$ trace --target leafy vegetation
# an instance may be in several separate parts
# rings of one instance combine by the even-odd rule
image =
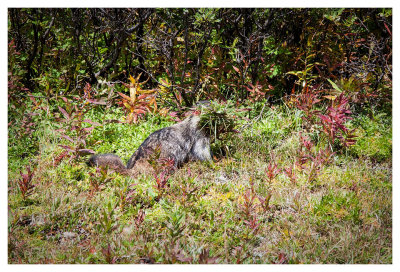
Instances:
[[[12,8],[8,12],[8,263],[277,263],[392,263],[392,9],[35,9]],[[104,168],[91,168],[86,165],[87,156],[94,153],[116,153],[125,163],[150,133],[180,121],[190,114],[201,114],[200,127],[211,136],[213,162],[190,162],[178,169],[173,169],[173,161],[160,157],[157,149],[148,161],[154,172],[133,178]]]

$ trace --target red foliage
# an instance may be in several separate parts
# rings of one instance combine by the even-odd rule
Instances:
[[[20,172],[21,178],[16,180],[23,198],[24,199],[25,199],[33,193],[33,190],[35,186],[36,185],[32,184],[32,179],[34,175],[34,171],[32,171],[29,165],[27,167],[26,165],[27,172],[26,174],[21,171]]]
[[[70,154],[71,159],[84,155],[96,153],[92,150],[86,148],[86,140],[91,133],[95,126],[100,126],[100,124],[89,119],[84,118],[86,112],[90,109],[89,105],[90,101],[88,100],[95,101],[91,98],[97,93],[91,88],[90,84],[87,84],[83,90],[83,95],[78,97],[74,97],[75,103],[72,102],[65,97],[61,97],[65,104],[65,108],[58,106],[58,108],[63,117],[56,117],[56,120],[66,124],[66,128],[62,128],[57,130],[60,134],[61,137],[67,140],[72,144],[68,145],[58,145]],[[90,127],[84,127],[84,122],[93,125]]]
[[[352,134],[355,130],[349,130],[345,125],[345,121],[352,119],[350,116],[351,112],[348,108],[349,108],[349,98],[345,97],[343,93],[342,93],[333,101],[331,106],[327,108],[325,114],[317,114],[323,127],[323,132],[327,135],[330,142],[332,144],[334,143],[335,139],[339,139],[342,144],[346,147],[355,144],[356,140],[355,141],[356,136]]]
[[[272,164],[271,161],[268,165],[266,170],[265,170],[269,183],[271,183],[274,178],[281,172],[281,169],[277,167],[277,165],[276,163]]]

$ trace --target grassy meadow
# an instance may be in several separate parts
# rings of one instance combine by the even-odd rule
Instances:
[[[392,137],[391,116],[381,111],[371,109],[368,113],[353,114],[346,124],[357,136],[355,144],[345,148],[329,147],[320,129],[306,130],[303,112],[287,101],[272,105],[263,102],[252,104],[252,110],[237,119],[237,126],[244,129],[231,137],[229,154],[215,156],[212,163],[190,162],[166,177],[167,185],[161,188],[157,184],[157,177],[141,175],[135,179],[108,170],[91,168],[86,165],[87,156],[74,157],[65,155],[65,150],[61,146],[68,144],[69,140],[60,136],[59,131],[66,124],[51,120],[52,110],[44,111],[30,137],[20,136],[18,129],[10,129],[8,147],[8,263],[184,263],[253,264],[286,263],[290,264],[333,263],[368,263],[383,264],[392,263]],[[176,123],[172,118],[149,113],[137,124],[106,122],[104,120],[122,120],[125,114],[121,109],[96,106],[85,113],[85,117],[100,124],[87,135],[86,142],[96,153],[115,152],[126,162],[141,143],[151,132]],[[28,188],[24,191],[17,183],[25,178]],[[323,157],[326,146],[335,151]],[[306,152],[311,159],[299,163]],[[27,165],[32,170],[33,175],[28,176]]]

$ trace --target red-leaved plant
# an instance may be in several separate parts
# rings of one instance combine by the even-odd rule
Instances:
[[[144,209],[140,209],[138,212],[138,213],[137,217],[136,217],[134,222],[137,230],[138,229],[139,229],[143,222],[144,222],[145,216],[145,211]]]
[[[154,171],[154,176],[156,183],[157,184],[153,187],[156,188],[159,192],[159,197],[163,194],[166,188],[169,178],[174,171],[175,169],[175,163],[174,159],[170,158],[160,158],[161,152],[161,148],[162,147],[158,146],[152,152],[147,160],[148,162],[152,167]]]
[[[332,101],[332,105],[327,108],[324,114],[317,114],[320,119],[323,127],[323,131],[327,136],[328,140],[332,147],[336,139],[339,139],[343,146],[347,147],[356,143],[355,137],[354,130],[349,130],[344,123],[348,120],[353,119],[350,117],[351,113],[349,109],[349,98],[345,97],[342,92],[336,99]]]
[[[292,166],[288,167],[287,167],[283,169],[283,171],[285,174],[294,185],[295,183],[296,185],[297,181],[296,175],[294,171],[294,167]]]
[[[281,169],[277,167],[277,164],[275,163],[270,162],[268,165],[266,170],[265,170],[267,178],[268,178],[268,182],[271,183],[274,178],[281,172]]]
[[[329,163],[331,159],[334,154],[329,147],[316,151],[314,147],[314,143],[307,137],[300,134],[300,138],[301,144],[298,152],[297,165],[301,170],[305,170],[308,175],[308,182],[315,180],[323,166]],[[290,170],[285,171],[289,178],[294,178],[291,182],[295,181],[294,173],[293,173],[292,169],[288,169]]]
[[[304,122],[305,128],[307,131],[311,131],[311,128],[320,126],[322,127],[322,131],[326,136],[332,151],[335,140],[339,140],[341,144],[345,147],[355,144],[356,140],[355,139],[354,130],[349,130],[345,123],[353,118],[350,117],[352,113],[349,109],[349,98],[345,96],[343,91],[338,97],[330,96],[326,96],[332,101],[331,105],[321,110],[316,109],[316,105],[321,102],[320,95],[321,91],[316,90],[316,88],[310,89],[307,85],[297,97],[296,102],[297,108],[303,111],[304,114],[302,118]]]
[[[93,193],[101,190],[104,185],[112,180],[113,180],[113,178],[108,176],[108,167],[96,167],[93,172],[89,172],[90,177],[89,182],[90,180],[90,194],[93,195]]]
[[[33,193],[33,190],[35,186],[36,185],[32,184],[32,179],[34,175],[34,171],[31,170],[30,166],[26,166],[27,173],[22,173],[24,172],[20,171],[21,178],[16,180],[20,190],[22,197],[24,200]]]
[[[98,103],[94,100],[90,98],[96,93],[91,87],[88,83],[84,89],[84,95],[81,97],[73,97],[75,103],[71,102],[65,97],[60,97],[65,103],[65,108],[58,106],[58,108],[64,118],[58,117],[55,119],[58,121],[66,124],[65,127],[57,130],[61,135],[61,137],[67,140],[72,144],[69,145],[58,145],[69,153],[71,159],[78,157],[81,155],[94,154],[94,151],[86,148],[86,142],[87,138],[91,133],[95,126],[100,126],[100,124],[89,119],[84,118],[88,110],[90,110],[89,103]],[[84,125],[86,123],[93,126],[87,127]]]
[[[117,256],[114,255],[115,253],[113,249],[111,247],[109,243],[108,243],[106,247],[102,247],[101,251],[104,257],[106,262],[109,264],[115,264],[117,260]]]
[[[296,97],[296,107],[304,112],[304,116],[301,116],[308,131],[315,122],[316,116],[319,112],[319,111],[315,109],[315,105],[319,103],[321,100],[319,97],[321,92],[314,89],[311,89],[306,85],[302,92]]]
[[[250,188],[246,190],[245,194],[243,196],[243,203],[238,205],[239,209],[243,215],[244,224],[249,227],[254,234],[258,233],[261,222],[259,220],[257,210],[261,207],[264,212],[268,211],[270,209],[269,204],[272,195],[269,191],[265,197],[258,195],[254,187],[254,183],[250,179]],[[258,201],[255,200],[258,199]]]

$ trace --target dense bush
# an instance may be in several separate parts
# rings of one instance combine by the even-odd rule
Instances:
[[[130,74],[135,77],[141,73],[140,82],[150,78],[147,85],[152,88],[164,86],[174,104],[189,106],[199,99],[224,99],[233,98],[242,102],[246,98],[255,99],[272,94],[280,96],[298,90],[297,85],[318,85],[320,89],[328,88],[326,78],[347,83],[351,80],[346,89],[359,97],[357,103],[377,103],[377,98],[390,101],[392,46],[391,9],[257,9],[251,8],[231,9],[222,8],[218,9],[9,9],[9,42],[14,51],[10,53],[10,81],[18,76],[21,82],[30,92],[37,91],[49,97],[61,94],[74,94],[88,82],[92,84],[100,82],[128,82]]]

